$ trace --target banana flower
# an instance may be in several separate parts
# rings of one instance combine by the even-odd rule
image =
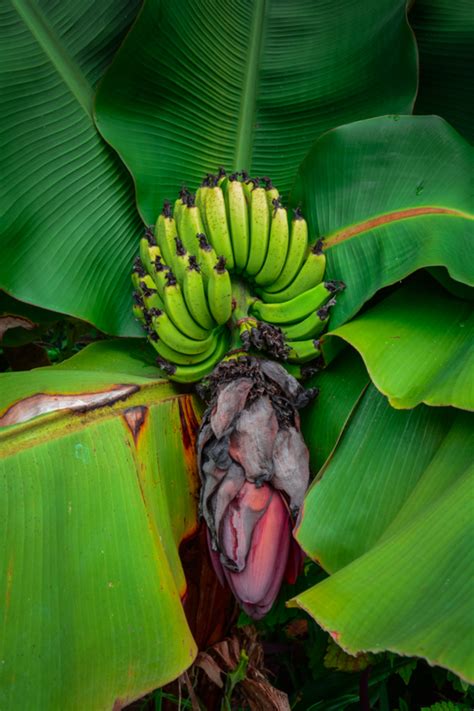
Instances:
[[[309,481],[309,454],[300,431],[299,410],[315,395],[315,390],[305,390],[280,364],[247,356],[222,363],[212,376],[210,403],[204,415],[198,440],[198,459],[202,485],[200,509],[207,525],[209,546],[214,567],[221,582],[226,581],[243,608],[254,620],[263,617],[272,606],[284,578],[293,582],[298,573],[302,559],[302,553],[292,535],[294,521],[302,503]]]

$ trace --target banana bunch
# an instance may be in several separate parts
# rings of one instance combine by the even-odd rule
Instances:
[[[272,357],[299,364],[312,360],[320,354],[318,336],[326,326],[335,294],[345,286],[340,282],[324,282],[325,258],[321,241],[310,244],[307,224],[298,208],[290,218],[269,178],[253,179],[244,174],[226,175],[222,168],[217,175],[207,175],[195,195],[183,188],[173,208],[167,200],[154,228],[148,227],[140,243],[140,253],[134,263],[132,278],[134,289],[134,315],[144,326],[149,340],[158,354],[157,363],[172,380],[186,383],[198,381],[210,373],[222,359],[235,357],[247,350],[266,350]]]

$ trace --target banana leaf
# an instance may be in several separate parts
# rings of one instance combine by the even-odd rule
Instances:
[[[415,105],[415,114],[428,114],[433,113],[442,116],[454,126],[470,143],[474,142],[474,74],[472,70],[472,64],[474,40],[474,14],[471,0],[458,0],[454,4],[448,0],[415,0],[409,15],[409,21],[415,33],[418,47],[420,68],[419,77],[419,88]]]
[[[297,539],[307,553],[332,575],[288,603],[302,607],[349,653],[390,651],[403,655],[423,657],[433,664],[448,668],[466,680],[474,680],[474,657],[472,645],[472,579],[474,564],[472,545],[473,438],[472,415],[452,408],[430,408],[422,404],[410,411],[394,410],[372,384],[357,403],[339,441],[307,495],[297,531]]]
[[[197,650],[180,603],[187,587],[178,554],[179,543],[196,529],[196,475],[194,441],[199,411],[191,395],[178,393],[168,382],[156,378],[156,368],[146,363],[150,355],[141,343],[124,341],[95,343],[61,365],[23,373],[9,373],[0,375],[0,533],[3,543],[0,555],[0,586],[3,592],[0,604],[0,707],[6,709],[29,708],[54,709],[118,709],[152,689],[171,681],[191,664]]]
[[[303,435],[310,452],[310,466],[312,472],[318,472],[336,445],[344,428],[348,422],[353,411],[370,381],[369,376],[362,360],[354,350],[348,348],[324,370],[308,382],[308,387],[318,387],[320,393],[304,411],[301,422]]]
[[[405,0],[365,0],[364,4],[346,0],[324,3],[296,0],[290,3],[279,0],[212,0],[203,4],[190,0],[162,3],[158,0],[148,0],[100,87],[96,104],[97,125],[103,136],[116,149],[131,172],[136,184],[139,211],[147,223],[154,223],[164,198],[174,199],[183,181],[195,189],[206,172],[215,172],[219,166],[270,176],[281,191],[289,190],[298,166],[314,139],[324,131],[339,124],[389,112],[411,112],[416,91],[417,62],[415,41],[406,19]]]
[[[378,389],[387,396],[391,405],[397,408],[414,408],[421,402],[434,406],[448,405],[467,410],[474,410],[474,317],[471,302],[457,298],[449,294],[432,279],[417,277],[397,290],[391,295],[349,322],[330,332],[329,338],[337,336],[356,348],[364,360],[371,378]]]
[[[130,267],[142,227],[135,208],[132,181],[118,158],[98,135],[92,116],[95,89],[138,10],[139,0],[116,0],[73,2],[13,0],[2,4],[0,15],[2,34],[0,42],[0,89],[3,101],[0,122],[2,149],[2,175],[5,187],[2,200],[0,287],[17,298],[44,308],[76,316],[92,323],[108,333],[135,335],[140,333],[131,314]]]
[[[474,168],[474,149],[444,121],[438,117],[393,115],[353,123],[328,132],[317,141],[300,167],[292,195],[292,203],[302,203],[303,212],[309,221],[313,238],[324,236],[328,278],[342,279],[347,287],[332,311],[331,329],[350,319],[379,289],[396,282],[422,267],[438,265],[446,267],[453,280],[474,285],[474,212],[470,185]]]

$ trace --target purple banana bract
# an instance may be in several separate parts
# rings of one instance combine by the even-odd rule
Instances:
[[[201,498],[201,512],[207,524],[209,545],[215,570],[221,582],[226,581],[243,608],[253,619],[259,619],[272,607],[284,577],[293,582],[301,566],[302,553],[292,535],[294,519],[302,503],[309,481],[309,455],[301,434],[297,409],[305,405],[315,393],[305,389],[278,364],[247,356],[221,364],[215,371],[210,382],[210,404],[204,415],[198,441],[199,467],[202,481]]]

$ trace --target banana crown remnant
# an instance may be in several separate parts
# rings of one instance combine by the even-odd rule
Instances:
[[[172,380],[186,383],[195,382],[208,375],[222,359],[236,357],[245,352],[265,351],[272,357],[294,365],[286,366],[294,372],[295,366],[313,360],[320,355],[318,337],[327,325],[330,307],[335,304],[335,294],[345,288],[342,282],[324,281],[325,259],[322,240],[310,240],[306,221],[298,207],[290,218],[277,190],[268,178],[248,178],[246,173],[227,175],[222,168],[217,175],[207,174],[195,196],[185,188],[181,190],[172,210],[170,201],[166,201],[154,227],[148,227],[140,243],[140,256],[135,259],[132,274],[134,293],[133,313],[144,327],[150,342],[158,353],[157,363]]]

